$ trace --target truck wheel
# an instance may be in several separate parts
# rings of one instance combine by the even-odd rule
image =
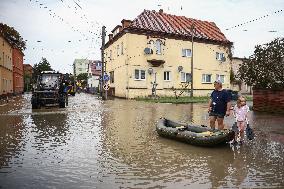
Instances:
[[[39,109],[40,107],[40,105],[36,99],[32,99],[32,109]]]

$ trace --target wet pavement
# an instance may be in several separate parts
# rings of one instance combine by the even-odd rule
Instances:
[[[60,109],[55,107],[36,110],[31,109],[29,93],[17,98],[5,106],[0,106],[0,188],[115,188],[284,188],[284,117],[280,115],[273,115],[251,112],[250,116],[251,124],[255,131],[257,138],[253,141],[247,141],[243,146],[224,146],[216,148],[197,147],[167,139],[159,137],[155,131],[155,126],[160,116],[182,122],[208,125],[207,104],[198,103],[181,105],[148,103],[118,99],[106,101],[102,101],[96,96],[81,93],[69,98],[69,106],[65,109]],[[224,118],[228,127],[233,124],[233,118]]]

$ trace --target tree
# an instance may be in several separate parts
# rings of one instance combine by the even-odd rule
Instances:
[[[77,80],[79,80],[83,81],[83,80],[87,81],[88,77],[88,73],[81,73],[77,76]]]
[[[79,81],[80,79],[83,88],[87,85],[88,75],[88,73],[81,73],[77,76],[76,80]]]
[[[262,45],[258,45],[255,47],[254,54],[249,57],[249,59],[245,59],[243,64],[239,67],[238,75],[239,79],[243,81],[247,84],[255,88],[262,89],[273,89],[284,88],[284,38],[277,38],[269,43]]]
[[[39,74],[43,71],[53,71],[53,69],[52,69],[50,64],[47,60],[46,58],[42,57],[41,61],[39,63],[34,65],[33,68],[33,79],[35,82]]]
[[[20,50],[22,51],[26,49],[26,43],[21,36],[18,31],[17,32],[14,28],[2,23],[0,23],[0,32],[8,42],[12,45],[16,47]]]

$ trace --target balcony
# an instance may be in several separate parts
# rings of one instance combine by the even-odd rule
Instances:
[[[153,67],[158,67],[163,64],[165,63],[164,56],[163,54],[156,54],[156,52],[153,52],[153,50],[149,48],[145,48],[144,50],[147,61],[148,62],[151,64],[152,64]]]

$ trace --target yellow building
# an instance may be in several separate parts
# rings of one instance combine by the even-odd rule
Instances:
[[[251,94],[252,92],[252,88],[253,87],[249,86],[243,82],[241,81],[237,81],[239,82],[235,82],[231,83],[231,89],[237,91],[241,94]],[[233,57],[231,63],[232,70],[233,72],[235,77],[237,76],[239,68],[243,63],[245,59],[246,58],[243,58]]]
[[[213,82],[217,79],[223,80],[223,88],[230,88],[230,48],[232,44],[213,22],[204,21],[178,16],[167,14],[160,10],[160,12],[145,10],[134,20],[122,20],[122,24],[115,27],[109,35],[109,40],[105,46],[105,54],[106,70],[110,77],[111,92],[114,96],[126,98],[144,97],[155,94],[159,96],[174,96],[175,94],[186,96],[190,95],[191,67],[191,59],[193,54],[193,96],[205,96],[212,92],[213,86]],[[194,41],[192,50],[192,32]]]
[[[2,96],[9,95],[13,93],[13,76],[12,57],[12,47],[4,37],[0,34],[0,97]]]

